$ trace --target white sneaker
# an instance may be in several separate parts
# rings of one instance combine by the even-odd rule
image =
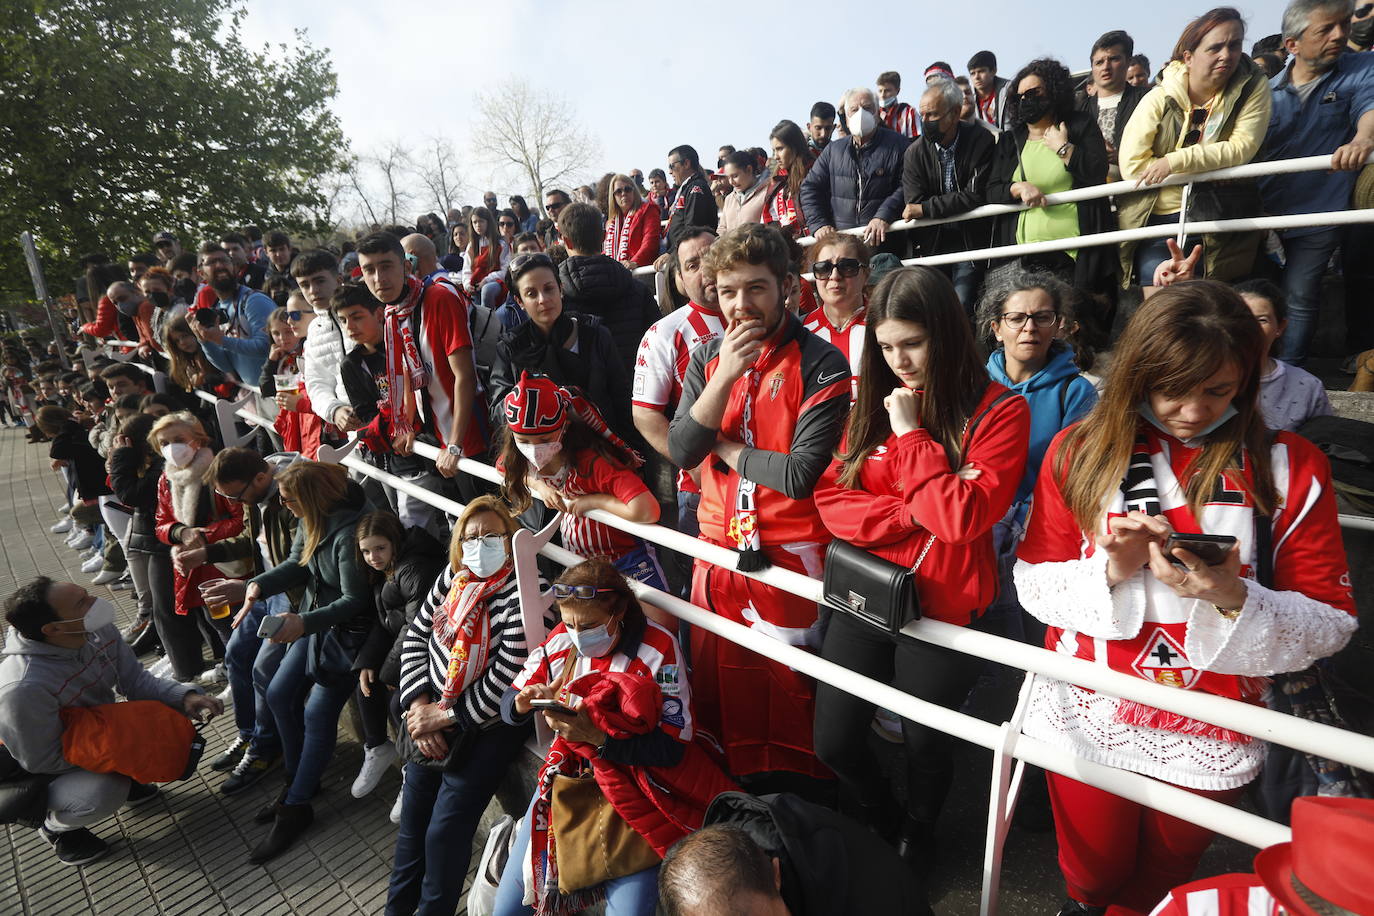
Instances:
[[[376,788],[385,772],[398,756],[395,747],[389,742],[385,742],[375,747],[366,749],[361,769],[351,788],[352,795],[356,798],[362,798],[369,794]]]
[[[50,527],[50,533],[59,534],[70,532],[73,526],[73,523],[70,517],[64,517],[55,524]]]
[[[116,581],[111,584],[111,589],[117,591],[128,590],[132,590],[134,586],[130,573],[126,570]]]
[[[72,545],[81,537],[84,532],[84,529],[76,528],[72,528],[69,532],[64,542],[68,547]]]
[[[404,793],[404,769],[403,772],[402,788],[398,793],[395,801],[390,811],[389,816],[390,821],[394,824],[399,824],[402,812]]]
[[[93,556],[87,557],[81,566],[81,571],[88,574],[99,572],[103,565],[104,559],[101,554],[97,553]]]
[[[101,585],[111,583],[120,578],[121,573],[114,570],[101,570],[91,581],[91,585]]]
[[[169,658],[164,656],[152,665],[148,670],[151,675],[158,678],[170,678],[172,675],[172,662]]]
[[[232,688],[226,685],[224,689],[217,694],[216,697],[226,708],[226,709],[232,706],[233,699],[232,694]]]
[[[74,540],[68,542],[69,546],[76,550],[85,550],[91,546],[94,541],[94,537],[91,532],[83,530]]]
[[[227,677],[222,663],[214,666],[206,670],[196,678],[196,683],[201,686],[213,686],[227,681]]]

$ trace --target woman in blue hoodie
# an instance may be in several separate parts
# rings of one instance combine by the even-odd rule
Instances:
[[[1022,395],[1029,403],[1031,420],[1030,437],[1025,473],[1008,514],[994,531],[1000,566],[1000,593],[988,613],[1001,612],[1006,622],[1007,635],[1038,645],[1043,644],[1043,627],[1021,612],[1010,572],[1023,533],[1033,491],[1047,447],[1056,434],[1085,415],[1098,399],[1096,388],[1079,371],[1075,351],[1065,337],[1074,326],[1069,287],[1048,273],[1016,271],[1004,274],[985,288],[978,310],[978,323],[994,347],[986,367],[993,380]]]

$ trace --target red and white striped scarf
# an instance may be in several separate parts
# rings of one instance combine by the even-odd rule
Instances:
[[[453,707],[461,695],[486,669],[489,656],[491,625],[487,607],[489,598],[504,587],[513,569],[508,561],[499,571],[486,579],[477,578],[466,568],[456,575],[444,602],[435,612],[433,624],[435,638],[449,651],[449,663],[440,705],[445,709]]]
[[[414,419],[405,407],[407,390],[419,391],[428,385],[429,376],[419,352],[410,323],[411,316],[421,302],[425,286],[413,278],[407,278],[408,293],[401,303],[386,305],[384,313],[384,338],[388,383],[387,408],[391,418],[393,435],[414,430]]]

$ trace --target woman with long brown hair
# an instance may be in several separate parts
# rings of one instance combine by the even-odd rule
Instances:
[[[1314,446],[1293,433],[1267,431],[1257,402],[1263,332],[1239,296],[1224,284],[1203,280],[1166,286],[1135,313],[1119,341],[1102,399],[1083,420],[1058,435],[1048,450],[1015,571],[1019,601],[1048,627],[1046,647],[1153,682],[1258,703],[1271,674],[1301,670],[1342,648],[1356,626],[1328,464]],[[1232,801],[1261,770],[1266,743],[1204,722],[1048,678],[1038,678],[1023,731],[1089,760],[1147,775],[1214,799]],[[1112,903],[1146,911],[1170,888],[1189,879],[1211,838],[1211,831],[1056,774],[1048,777],[1068,898],[1063,913],[1099,913]],[[1169,543],[1174,533],[1230,537],[1214,557],[1196,539],[1191,550]]]
[[[286,781],[279,795],[254,818],[260,823],[273,822],[271,831],[249,857],[257,865],[283,853],[310,825],[314,817],[310,802],[335,749],[339,716],[358,682],[351,666],[372,625],[372,592],[367,572],[359,557],[354,530],[366,507],[362,491],[340,465],[301,460],[282,469],[275,476],[282,505],[301,521],[290,554],[284,562],[250,580],[245,595],[245,610],[259,600],[299,587],[305,589],[296,610],[268,618],[280,622],[271,640],[289,645],[267,691],[267,701],[281,737]]]
[[[923,616],[959,625],[975,625],[996,593],[998,574],[992,527],[1008,510],[1024,470],[1029,427],[1026,401],[988,379],[955,288],[940,271],[926,266],[894,270],[877,285],[870,301],[857,398],[838,457],[816,485],[815,500],[822,520],[834,536],[904,568],[918,567],[914,584]],[[931,702],[957,709],[982,669],[979,659],[903,636],[891,635],[845,613],[833,615],[821,652],[825,658]],[[889,839],[897,832],[900,810],[866,740],[875,705],[821,682],[816,693],[815,744],[817,755],[840,777],[845,807]],[[935,853],[935,824],[953,776],[950,739],[935,729],[903,720],[909,801],[898,850],[914,865],[929,868]]]
[[[783,120],[776,125],[770,134],[770,143],[776,166],[764,206],[761,223],[776,223],[794,239],[807,235],[804,215],[800,201],[800,190],[813,158],[802,129],[791,120]]]
[[[650,200],[645,200],[633,180],[624,174],[615,174],[610,181],[606,214],[606,232],[602,253],[617,260],[629,270],[652,264],[659,253],[661,233],[661,215],[658,206]]]

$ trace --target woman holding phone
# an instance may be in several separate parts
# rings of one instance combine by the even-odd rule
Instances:
[[[1119,342],[1102,399],[1083,420],[1058,435],[1048,449],[1014,574],[1024,608],[1049,626],[1046,647],[1161,684],[1257,703],[1270,675],[1304,669],[1343,647],[1357,625],[1328,463],[1315,446],[1293,433],[1267,431],[1257,401],[1263,351],[1262,331],[1239,296],[1225,285],[1202,279],[1164,287],[1134,314]],[[1092,761],[1148,775],[1210,798],[1231,802],[1257,776],[1267,754],[1265,742],[1200,721],[1049,678],[1038,678],[1023,731]],[[1097,913],[1113,903],[1147,912],[1172,886],[1188,881],[1211,838],[1211,831],[1051,772],[1048,778],[1068,899],[1061,913]],[[1168,543],[1174,533],[1234,538],[1210,565],[1199,554]],[[1216,550],[1214,537],[1194,540],[1199,552]]]

